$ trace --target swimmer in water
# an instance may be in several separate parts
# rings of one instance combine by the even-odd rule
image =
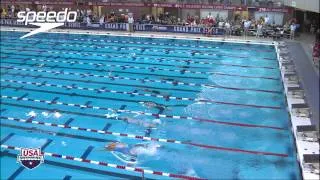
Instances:
[[[169,107],[162,105],[161,105],[151,101],[143,101],[145,102],[141,102],[139,103],[148,108],[154,108],[159,109],[160,112],[162,112]]]
[[[107,144],[104,148],[105,150],[110,151],[116,151],[121,153],[127,155],[134,157],[137,157],[139,149],[142,149],[147,150],[153,148],[158,148],[161,146],[159,145],[152,146],[152,144],[151,143],[141,144],[135,144],[135,145],[131,147],[128,145],[124,143],[118,142],[113,142],[109,144]]]
[[[37,67],[42,67],[46,64],[42,63],[40,64],[36,64]]]
[[[170,78],[161,78],[161,80],[172,81],[176,81],[176,79]]]
[[[141,89],[146,92],[150,92],[154,94],[161,94],[161,92],[156,90],[146,89]]]
[[[169,95],[170,94],[160,92],[160,91],[148,89],[147,88],[145,89],[141,89],[145,92],[149,92],[153,94],[161,95],[165,97],[168,97]]]
[[[55,136],[56,134],[56,133],[52,131],[42,130],[35,127],[33,127],[29,129],[28,128],[27,132],[32,133],[38,133],[49,134]]]
[[[122,119],[124,120],[124,121],[130,124],[136,124],[143,127],[148,128],[155,128],[162,122],[158,121],[155,120],[151,122],[146,122],[142,120],[139,120],[128,117],[126,117]]]

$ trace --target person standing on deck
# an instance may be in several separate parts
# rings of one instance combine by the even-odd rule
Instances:
[[[263,27],[261,22],[259,22],[257,26],[257,28],[256,37],[260,37],[261,34],[262,36],[262,27]]]
[[[295,33],[296,29],[296,25],[293,21],[290,26],[290,39],[293,40],[294,40]]]
[[[249,20],[248,20],[244,22],[244,33],[245,39],[247,37],[249,30],[249,29],[251,25],[251,21]]]
[[[128,19],[128,28],[129,32],[133,32],[133,27],[134,19],[132,13],[129,13],[128,16],[129,16]]]
[[[231,36],[231,26],[228,20],[227,20],[224,26],[225,28],[225,35],[227,36]]]

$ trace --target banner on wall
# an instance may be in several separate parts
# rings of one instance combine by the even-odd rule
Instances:
[[[258,8],[257,10],[260,12],[275,12],[288,13],[289,11],[289,9],[285,8]]]
[[[203,34],[208,32],[209,28],[202,27],[180,26],[171,25],[149,24],[134,24],[134,30],[137,31],[141,31],[162,32],[187,33],[196,34]],[[96,23],[86,24],[88,23],[72,22],[68,22],[70,23],[66,23],[60,28],[80,29],[101,30],[105,30],[126,31],[127,29],[127,23],[106,23],[102,24]],[[1,25],[14,26],[25,26],[24,23],[20,23],[15,19],[1,19],[0,22]],[[216,35],[223,35],[224,33],[224,29],[218,28],[213,28],[211,34]],[[26,27],[30,27],[32,26],[28,26]]]

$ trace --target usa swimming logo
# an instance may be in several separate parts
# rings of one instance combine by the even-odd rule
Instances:
[[[75,22],[77,18],[77,12],[75,11],[69,11],[68,13],[68,8],[67,8],[63,11],[56,12],[54,11],[47,11],[49,12],[41,11],[37,12],[33,11],[22,11],[18,12],[17,16],[18,16],[17,22],[24,22],[26,26],[27,25],[30,24],[32,25],[39,26],[39,28],[19,38],[21,39],[34,35],[41,32],[45,32],[51,29],[61,26],[63,26],[65,22]]]
[[[42,153],[40,148],[22,148],[20,152],[20,155],[17,156],[17,162],[18,162],[25,167],[29,169],[33,169],[37,167],[42,163],[44,162],[44,157]]]

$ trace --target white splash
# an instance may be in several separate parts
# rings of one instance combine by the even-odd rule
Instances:
[[[67,143],[65,141],[61,141],[61,145],[63,146],[67,146]]]
[[[156,124],[161,124],[162,123],[160,119],[154,119],[152,122]]]
[[[154,156],[158,151],[158,148],[161,147],[160,144],[155,143],[151,143],[144,147],[139,147],[141,146],[133,148],[132,147],[131,151],[133,154],[142,155]]]
[[[41,113],[44,117],[48,117],[49,115],[49,113],[47,112],[43,112]]]
[[[118,115],[117,113],[109,113],[104,115],[108,118],[112,118],[116,117],[117,119]]]
[[[29,116],[27,117],[33,117],[37,116],[37,113],[33,112],[35,111],[31,111],[25,115]]]
[[[189,176],[198,177],[198,176],[194,169],[192,168],[188,168],[190,169],[187,169],[186,175]]]
[[[59,118],[62,116],[59,112],[55,112],[54,115],[54,117]]]

